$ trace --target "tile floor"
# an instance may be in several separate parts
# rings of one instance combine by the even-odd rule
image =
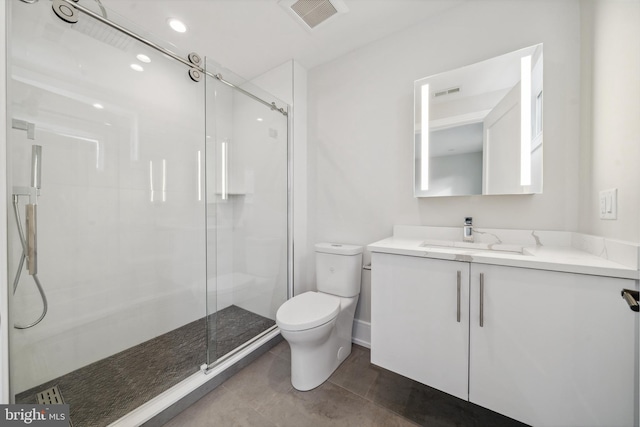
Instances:
[[[354,345],[351,355],[325,383],[312,391],[300,392],[292,388],[290,381],[290,351],[287,342],[283,341],[166,424],[165,427],[250,426],[351,426],[476,426],[480,427],[525,426],[516,421],[446,394],[370,364],[370,354],[368,349]]]

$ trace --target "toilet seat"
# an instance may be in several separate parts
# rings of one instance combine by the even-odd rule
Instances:
[[[285,302],[278,310],[276,316],[277,325],[282,329],[289,331],[299,331],[311,329],[324,324],[337,317],[340,307],[340,299],[332,295],[310,291],[299,295]]]

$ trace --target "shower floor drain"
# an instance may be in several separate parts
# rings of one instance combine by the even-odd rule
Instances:
[[[38,404],[44,405],[59,404],[64,404],[64,401],[57,385],[50,388],[37,393]]]
[[[58,386],[57,385],[37,393],[37,398],[38,404],[43,405],[47,405],[64,404],[64,401],[62,395]],[[73,427],[73,424],[69,418],[69,427]]]

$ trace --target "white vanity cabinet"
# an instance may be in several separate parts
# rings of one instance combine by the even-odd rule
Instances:
[[[469,312],[469,264],[465,263],[379,253],[372,253],[372,302],[371,361],[375,364],[466,400],[468,396]]]
[[[620,294],[622,288],[636,289],[635,280],[471,263],[469,401],[534,426],[634,426],[635,391],[635,344],[637,315],[630,310]]]
[[[372,320],[371,361],[375,364],[466,400],[534,426],[634,426],[635,404],[637,315],[630,310],[620,294],[622,288],[637,289],[636,280],[465,262],[374,252],[372,256]],[[460,314],[458,322],[458,273],[460,278]]]

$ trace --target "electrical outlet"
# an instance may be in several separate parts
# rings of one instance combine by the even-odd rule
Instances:
[[[599,196],[599,205],[600,219],[611,220],[617,220],[617,189],[606,190],[600,191]]]

